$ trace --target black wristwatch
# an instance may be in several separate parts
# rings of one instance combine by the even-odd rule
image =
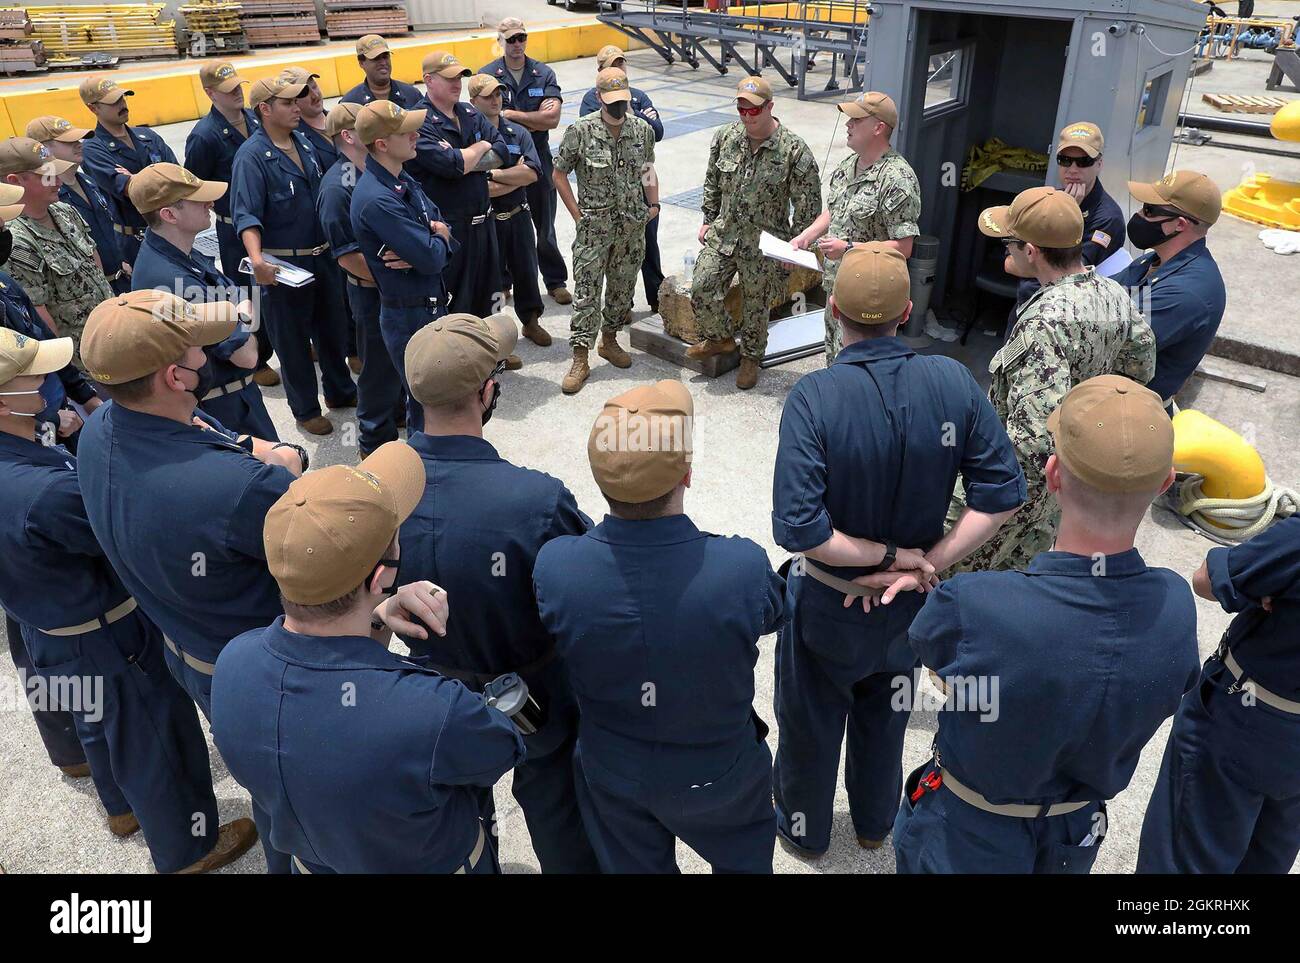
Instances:
[[[885,541],[885,554],[880,563],[873,567],[872,572],[882,572],[888,570],[892,565],[896,558],[896,545],[891,541]]]
[[[305,448],[300,445],[288,442],[279,442],[273,446],[273,450],[284,448],[289,448],[295,451],[299,455],[301,466],[301,470],[304,474],[309,468],[309,457]]]

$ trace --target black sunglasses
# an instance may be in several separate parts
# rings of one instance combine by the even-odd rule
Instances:
[[[488,377],[487,381],[496,380],[507,368],[507,360],[499,360]]]
[[[1164,218],[1169,219],[1184,218],[1194,224],[1200,224],[1199,220],[1175,208],[1144,203],[1141,209],[1142,216],[1148,219]]]
[[[1101,157],[1093,158],[1089,156],[1076,157],[1063,154],[1058,154],[1056,158],[1058,166],[1067,168],[1073,166],[1083,169],[1092,167]]]
[[[1021,248],[1025,246],[1026,242],[1015,238],[1003,238],[1002,242],[1005,247],[1009,249],[1013,246]]]
[[[519,33],[506,38],[506,43],[516,43],[525,42],[528,36],[526,33]]]

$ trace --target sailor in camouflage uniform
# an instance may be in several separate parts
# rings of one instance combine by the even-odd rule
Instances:
[[[737,107],[742,119],[719,129],[712,140],[703,194],[703,223],[697,235],[702,247],[692,277],[692,304],[698,329],[706,340],[688,350],[688,357],[698,360],[735,350],[734,324],[723,303],[733,277],[739,274],[743,300],[740,333],[742,358],[736,387],[747,390],[757,383],[759,367],[765,353],[770,306],[783,294],[788,279],[781,263],[758,252],[759,232],[764,231],[788,240],[797,225],[810,223],[822,208],[818,164],[804,140],[774,118],[771,86],[760,76],[742,78],[737,88]]]
[[[98,259],[95,243],[84,220],[71,205],[57,200],[61,183],[58,176],[72,167],[69,162],[54,159],[47,148],[33,138],[15,137],[0,143],[0,176],[24,189],[22,214],[12,218],[6,217],[14,242],[6,268],[28,294],[34,306],[56,336],[72,337],[75,345],[74,364],[83,371],[80,355],[80,337],[90,310],[115,295]]]
[[[1035,277],[1042,285],[1018,311],[1007,342],[990,363],[990,401],[1004,422],[1027,481],[1027,499],[1014,517],[956,570],[1023,569],[1038,553],[1052,549],[1060,517],[1060,507],[1046,487],[1045,465],[1054,448],[1046,420],[1071,388],[1099,375],[1120,374],[1144,385],[1154,375],[1156,348],[1153,332],[1122,287],[1082,264],[1083,215],[1076,201],[1063,191],[1041,186],[1021,193],[1011,205],[986,209],[979,218],[980,231],[1007,244],[1006,272],[1018,277]],[[949,508],[948,521],[951,525],[964,505],[964,491],[959,487]]]
[[[574,282],[574,310],[571,321],[572,367],[561,383],[564,394],[577,393],[589,375],[588,353],[599,327],[602,335],[597,354],[621,369],[631,366],[631,357],[617,342],[617,333],[629,320],[637,273],[644,254],[646,220],[659,215],[658,184],[653,170],[655,134],[649,123],[627,111],[632,95],[625,72],[609,67],[598,74],[596,85],[601,102],[600,113],[584,116],[567,129],[554,163],[553,181],[561,201],[575,221],[576,233],[572,251]],[[576,200],[566,175],[576,172],[580,201]]]
[[[856,101],[838,104],[838,110],[847,115],[846,140],[852,153],[837,166],[830,177],[826,207],[816,220],[790,242],[796,249],[807,249],[815,245],[823,256],[824,286],[827,292],[832,291],[843,254],[856,243],[883,242],[910,258],[914,239],[920,232],[921,195],[919,182],[909,163],[889,143],[898,122],[897,104],[886,94],[866,91]],[[831,365],[842,347],[840,327],[827,311],[825,322],[826,365]]]

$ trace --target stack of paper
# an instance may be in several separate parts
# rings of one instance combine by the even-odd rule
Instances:
[[[282,260],[272,255],[264,255],[264,260],[276,267],[276,275],[277,283],[296,288],[300,288],[314,281],[314,276],[311,272]],[[240,272],[251,275],[255,274],[250,261],[246,256],[241,262],[239,268]]]
[[[821,268],[816,256],[812,251],[796,250],[788,243],[765,231],[761,231],[759,241],[760,254],[783,262],[821,272]]]

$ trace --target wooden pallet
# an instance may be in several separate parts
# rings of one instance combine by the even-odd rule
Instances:
[[[1249,96],[1218,94],[1203,94],[1202,100],[1221,111],[1232,113],[1274,114],[1290,101],[1278,97],[1262,96]]]

